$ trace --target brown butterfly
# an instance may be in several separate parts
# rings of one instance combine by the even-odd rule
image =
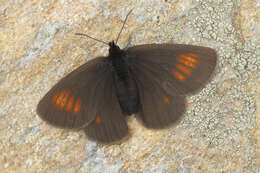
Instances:
[[[128,135],[128,127],[124,117],[135,113],[146,127],[156,129],[164,128],[178,121],[185,111],[185,95],[193,92],[203,87],[209,79],[215,68],[217,56],[215,51],[210,48],[198,46],[178,44],[148,44],[130,47],[125,49],[120,49],[113,40],[109,45],[109,54],[105,57],[98,57],[84,64],[60,80],[42,99],[39,103],[37,109],[38,114],[42,119],[55,126],[63,128],[75,129],[83,129],[87,136],[101,143],[109,143],[121,140]]]

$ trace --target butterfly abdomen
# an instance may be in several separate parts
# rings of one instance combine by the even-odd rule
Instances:
[[[128,75],[126,79],[122,80],[123,79],[120,79],[118,75],[114,73],[113,75],[115,87],[116,87],[116,93],[120,106],[124,115],[130,115],[138,112],[139,108],[140,101],[139,100],[139,94],[136,82],[135,81],[132,77],[133,76]]]

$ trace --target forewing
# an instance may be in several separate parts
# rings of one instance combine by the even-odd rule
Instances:
[[[215,51],[213,49],[204,47],[188,45],[174,44],[149,44],[147,45],[143,45],[131,47],[126,50],[129,63],[135,76],[140,80],[144,79],[143,72],[149,72],[151,77],[165,89],[169,94],[174,95],[182,95],[193,92],[203,87],[210,78],[215,68],[217,56]],[[135,72],[138,71],[138,74]]]
[[[98,87],[98,92],[95,97],[99,98],[96,110],[97,110],[97,113],[94,121],[93,121],[87,126],[86,126],[84,130],[87,136],[91,137],[90,138],[102,143],[112,143],[120,140],[127,136],[128,132],[128,127],[125,121],[125,118],[122,112],[117,98],[114,84],[113,79],[112,77],[107,75],[105,80],[107,81],[105,83],[101,83]]]
[[[112,74],[106,57],[99,57],[92,60],[81,66],[72,72],[62,79],[42,98],[37,107],[37,113],[42,119],[55,126],[63,128],[82,128],[95,119],[97,105],[95,105],[98,100],[103,98],[103,96],[96,97],[95,94],[99,92],[97,87],[102,83],[104,86],[106,76],[112,76]]]

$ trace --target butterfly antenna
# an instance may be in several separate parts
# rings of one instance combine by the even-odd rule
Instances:
[[[109,45],[107,42],[97,39],[86,34],[80,33],[75,33],[75,35],[84,36],[94,40],[100,42],[104,44]]]
[[[120,31],[118,35],[116,41],[116,45],[117,43],[119,38],[122,31],[124,27],[128,17],[133,10],[135,8],[132,8],[128,13],[126,16],[126,17]]]

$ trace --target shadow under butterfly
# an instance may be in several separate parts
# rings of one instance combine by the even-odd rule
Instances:
[[[98,57],[84,64],[72,72],[62,79],[42,98],[37,107],[37,113],[43,120],[57,127],[71,129],[83,129],[86,135],[93,140],[103,143],[112,143],[120,140],[128,135],[128,128],[125,118],[127,115],[136,114],[146,128],[159,129],[164,128],[177,122],[182,117],[185,110],[185,95],[193,92],[201,88],[206,84],[214,70],[216,65],[217,55],[213,49],[205,47],[179,44],[147,44],[135,46],[121,50],[116,44],[131,10],[127,15],[121,30],[118,35],[116,42],[113,41],[108,43],[101,41],[84,34],[76,33],[76,35],[81,35],[86,36],[109,45],[109,53],[107,57]]]

